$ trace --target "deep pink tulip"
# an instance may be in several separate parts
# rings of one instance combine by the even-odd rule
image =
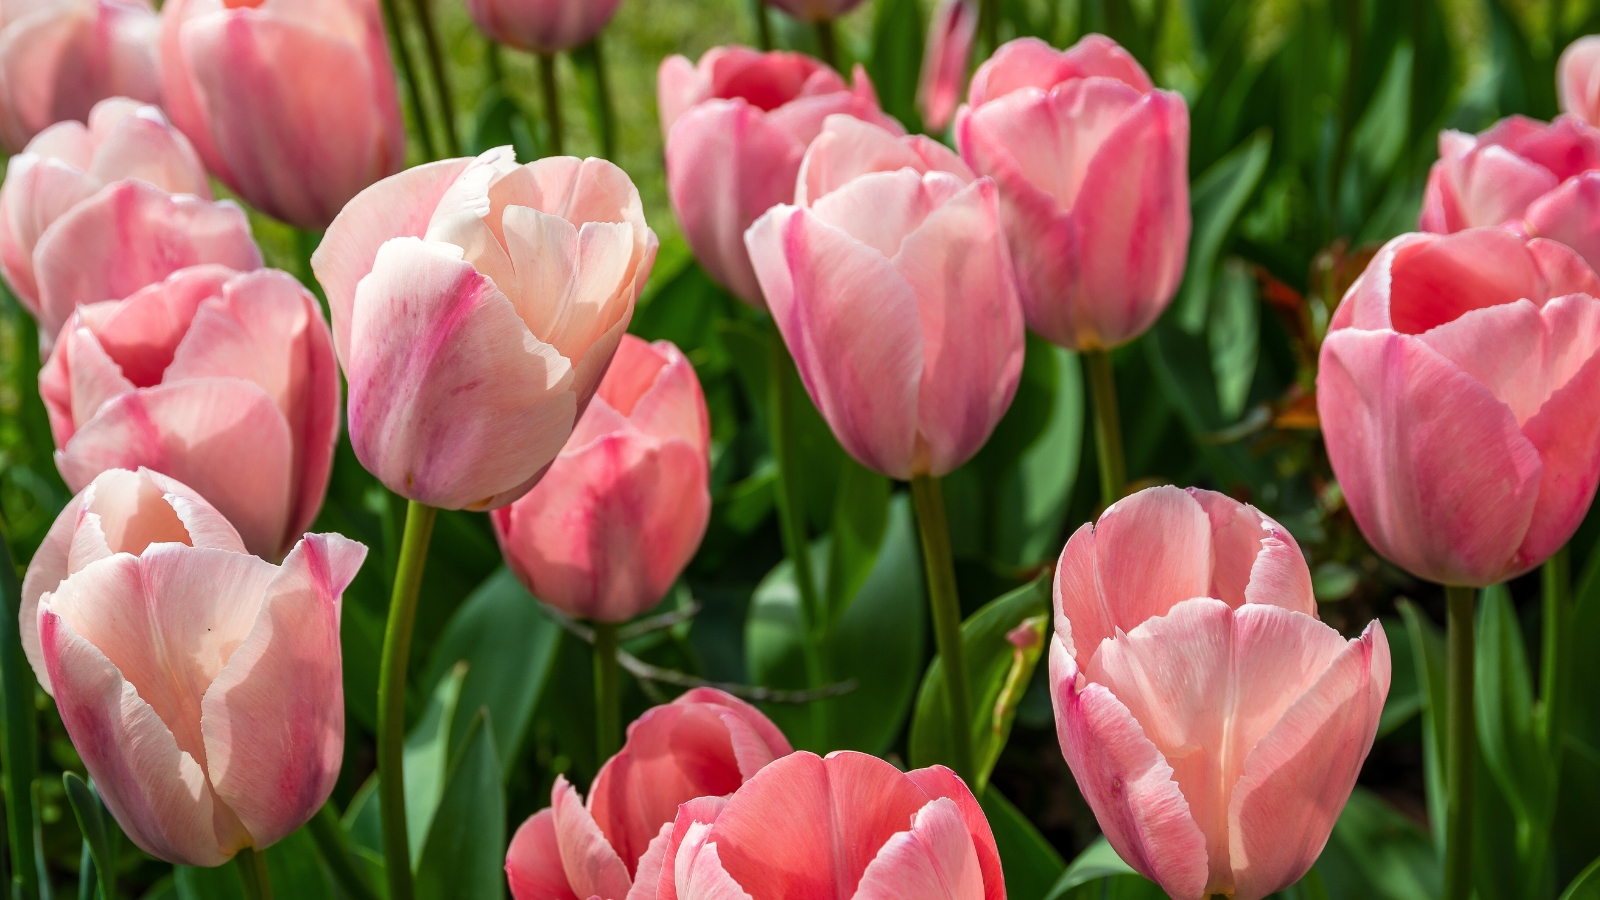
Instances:
[[[36,135],[53,124],[69,120],[85,121],[96,103],[108,97],[123,96],[155,104],[162,98],[157,58],[158,17],[149,0],[7,0],[0,8],[0,142],[9,152],[18,152]]]
[[[316,300],[288,274],[270,269],[241,274],[217,265],[185,269],[122,300],[85,305],[77,309],[38,378],[57,446],[56,464],[70,487],[80,490],[106,469],[145,466],[178,479],[199,491],[235,525],[250,552],[275,561],[287,553],[315,518],[326,492],[339,425],[339,390],[329,331]]]
[[[38,289],[32,261],[35,249],[50,226],[79,203],[92,197],[108,184],[130,178],[140,179],[172,194],[192,194],[209,201],[211,194],[204,168],[186,137],[169,124],[159,108],[124,98],[112,98],[99,102],[89,114],[88,125],[70,120],[51,125],[28,143],[26,150],[10,159],[0,194],[0,267],[19,300],[34,316],[39,316]]]
[[[519,167],[509,146],[472,158],[447,160],[406,170],[365,190],[344,209],[311,259],[332,312],[334,342],[349,383],[349,426],[354,449],[364,466],[398,494],[435,507],[491,509],[510,503],[530,490],[565,445],[618,347],[654,261],[658,239],[646,224],[637,190],[622,170],[606,160],[551,157]]]
[[[961,99],[961,93],[965,87],[979,16],[977,5],[973,0],[941,0],[930,24],[918,86],[917,101],[924,125],[929,129],[942,132],[949,124]]]
[[[732,793],[772,761],[792,753],[790,745],[774,724],[752,706],[719,690],[700,688],[689,691],[670,704],[654,707],[629,726],[626,746],[603,766],[592,787],[587,807],[564,778],[558,777],[552,792],[552,806],[532,815],[518,830],[507,853],[506,870],[514,900],[567,900],[597,896],[611,900],[653,899],[680,805],[703,797],[720,798]]]
[[[1561,110],[1594,126],[1600,126],[1600,35],[1588,35],[1572,42],[1562,53],[1557,66],[1557,84]]]
[[[1189,118],[1184,99],[1174,92],[1157,90],[1133,58],[1107,37],[1091,34],[1061,53],[1035,38],[1012,40],[979,68],[970,85],[968,103],[957,115],[956,137],[963,156],[978,174],[992,176],[998,185],[1027,325],[1052,342],[1074,349],[1109,349],[1138,337],[1156,321],[1175,293],[1183,274],[1191,225],[1188,185]]]
[[[827,22],[847,14],[861,4],[864,0],[766,0],[770,5],[777,8],[792,17],[807,22]]]
[[[298,829],[320,809],[334,786],[343,755],[344,721],[339,625],[341,594],[365,559],[366,547],[337,534],[305,535],[280,567],[249,554],[228,521],[190,488],[153,472],[113,469],[100,474],[63,510],[28,569],[21,625],[40,684],[53,693],[64,725],[104,801],[130,838],[144,851],[172,863],[218,866],[244,847],[263,849]]]
[[[1328,455],[1352,514],[1375,550],[1416,576],[1446,585],[1483,586],[1507,580],[1538,565],[1566,543],[1591,504],[1600,470],[1600,334],[1600,279],[1573,251],[1561,244],[1482,227],[1450,235],[1406,234],[1389,241],[1343,298],[1322,348],[1317,398]]]
[[[491,514],[495,531],[510,568],[535,596],[572,616],[602,622],[624,622],[659,603],[696,552],[709,522],[709,413],[693,366],[670,341],[651,343],[626,334],[597,393],[545,478],[523,498]]]
[[[978,452],[1011,402],[1022,369],[1024,329],[992,179],[974,179],[964,164],[942,145],[921,136],[902,137],[848,116],[833,116],[808,152],[800,174],[795,205],[776,206],[753,225],[746,238],[762,289],[807,390],[845,449],[865,466],[896,478],[947,474]]]
[[[1388,640],[1376,620],[1351,642],[1316,619],[1309,571],[1296,543],[1282,527],[1253,508],[1211,491],[1151,488],[1121,500],[1074,534],[1061,555],[1054,587],[1056,626],[1050,649],[1050,672],[1059,738],[1068,764],[1109,841],[1123,859],[1178,900],[1198,900],[1212,894],[1256,900],[1300,880],[1321,853],[1374,739],[1391,674]]]
[[[162,79],[166,106],[175,122],[193,142],[209,169],[253,206],[298,228],[324,229],[352,197],[371,184],[400,170],[404,166],[405,132],[377,0],[167,0],[161,12]]]
[[[465,0],[467,9],[480,30],[496,42],[530,52],[549,54],[570,50],[595,38],[615,14],[622,0]]]
[[[743,47],[717,47],[704,54],[696,67],[681,55],[664,59],[658,74],[658,103],[664,138],[669,195],[685,236],[703,268],[717,282],[753,306],[765,306],[744,242],[744,233],[755,220],[776,204],[793,202],[796,179],[805,150],[830,114],[848,114],[899,132],[904,130],[879,109],[876,94],[864,70],[857,66],[851,88],[829,66],[801,54],[778,51],[763,53]]]

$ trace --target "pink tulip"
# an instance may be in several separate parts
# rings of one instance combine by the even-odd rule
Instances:
[[[690,363],[670,341],[650,343],[626,334],[596,395],[542,483],[516,502],[496,510],[490,518],[511,570],[535,596],[570,615],[595,621],[622,622],[654,607],[664,597],[697,550],[709,521],[709,416],[700,384]]]
[[[81,490],[106,469],[146,466],[194,486],[238,528],[249,551],[274,561],[287,553],[316,517],[326,491],[338,429],[339,384],[328,331],[317,301],[288,274],[268,269],[243,275],[217,265],[185,269],[122,300],[88,304],[77,309],[38,378],[57,446],[56,463],[68,485]]]
[[[1600,126],[1600,64],[1600,35],[1589,35],[1573,41],[1562,53],[1557,66],[1557,84],[1561,110],[1593,126]]]
[[[763,291],[808,392],[846,450],[867,467],[896,478],[945,474],[964,463],[983,445],[1012,400],[1022,367],[1024,330],[1000,218],[996,186],[990,178],[974,179],[964,164],[941,145],[924,137],[902,137],[848,116],[832,116],[804,159],[794,206],[778,205],[754,224],[745,238]]]
[[[302,229],[324,229],[357,192],[404,167],[405,132],[377,0],[167,0],[161,13],[162,79],[167,108],[176,124],[191,138],[209,169],[254,207]]]
[[[1600,279],[1573,251],[1560,244],[1491,227],[1448,235],[1406,234],[1389,241],[1349,290],[1333,318],[1322,349],[1317,398],[1328,454],[1351,512],[1375,550],[1418,577],[1447,585],[1482,586],[1503,581],[1534,568],[1567,542],[1591,504],[1600,472],[1600,368]]]
[[[941,0],[929,29],[918,86],[917,101],[924,125],[929,129],[942,132],[949,124],[960,101],[960,94],[965,86],[979,17],[976,3],[971,0]]]
[[[766,0],[770,4],[792,17],[807,22],[827,22],[838,18],[848,13],[861,4],[864,0]]]
[[[161,98],[157,58],[158,17],[148,0],[7,0],[0,9],[0,142],[9,152],[18,152],[36,135],[53,124],[69,120],[84,121],[99,100],[120,95],[156,104]]]
[[[664,59],[658,74],[658,102],[664,137],[669,195],[686,238],[707,275],[748,303],[762,308],[764,301],[744,243],[743,234],[754,221],[774,205],[793,201],[796,177],[806,149],[829,115],[845,113],[898,132],[904,129],[879,110],[876,94],[863,69],[856,67],[853,87],[847,87],[837,73],[817,60],[796,53],[776,51],[765,53],[734,46],[714,48],[702,56],[697,67],[680,55]]]
[[[367,188],[344,209],[311,259],[332,312],[334,343],[349,383],[349,426],[356,455],[385,485],[403,496],[435,507],[491,509],[508,504],[530,490],[565,445],[622,339],[655,257],[658,239],[645,222],[639,194],[623,170],[604,160],[552,157],[519,167],[509,146],[472,159],[452,159],[414,168]]]
[[[652,898],[680,805],[703,797],[718,798],[731,794],[773,760],[791,754],[791,747],[777,727],[752,706],[720,691],[699,687],[669,704],[655,707],[629,726],[626,746],[600,769],[586,806],[562,776],[552,789],[552,806],[532,815],[518,830],[507,853],[506,870],[514,900],[550,900],[597,896],[611,900]]]
[[[1180,94],[1153,89],[1150,79],[1129,54],[1108,38],[1092,34],[1062,53],[1033,38],[1012,40],[979,68],[970,85],[968,104],[957,114],[956,137],[963,156],[977,173],[991,176],[999,183],[1007,231],[1028,326],[1052,342],[1074,349],[1108,349],[1135,339],[1153,324],[1173,297],[1183,273],[1191,224],[1188,191],[1189,112]]]
[[[1320,854],[1374,739],[1391,674],[1387,638],[1376,620],[1351,642],[1316,619],[1309,572],[1297,545],[1282,527],[1253,508],[1212,492],[1159,486],[1123,499],[1074,534],[1061,554],[1055,587],[1056,627],[1050,650],[1050,672],[1059,738],[1064,755],[1108,840],[1123,859],[1177,900],[1198,900],[1212,894],[1256,900],[1300,880]]]
[[[530,52],[552,54],[572,49],[595,38],[615,14],[622,0],[465,0],[468,11],[480,30],[496,42]]]
[[[205,171],[188,140],[169,124],[158,108],[124,98],[112,98],[99,102],[89,114],[89,125],[67,120],[50,126],[29,142],[25,151],[9,160],[4,184],[0,186],[0,267],[21,302],[35,317],[39,315],[38,289],[33,266],[34,251],[48,228],[79,203],[89,199],[109,183],[136,178],[172,194],[192,194],[209,201],[211,194]]]
[[[61,513],[27,571],[21,622],[25,645],[42,686],[53,693],[63,723],[108,808],[134,843],[158,858],[186,865],[218,866],[244,847],[263,849],[298,829],[320,809],[333,788],[342,761],[344,720],[339,629],[341,595],[365,558],[366,548],[337,534],[305,535],[280,567],[250,555],[228,521],[194,491],[155,472],[113,469],[98,475]]]

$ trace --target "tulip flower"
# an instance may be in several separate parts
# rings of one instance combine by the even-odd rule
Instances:
[[[1406,234],[1387,243],[1341,301],[1322,348],[1317,398],[1328,455],[1351,512],[1373,549],[1418,577],[1446,585],[1483,586],[1508,580],[1540,564],[1568,540],[1588,509],[1600,476],[1600,420],[1591,414],[1600,395],[1600,279],[1574,252],[1560,243],[1482,227],[1450,235]]]
[[[622,0],[465,0],[467,9],[479,29],[496,42],[534,53],[549,54],[570,50],[595,38],[615,14]]]
[[[0,193],[0,266],[17,297],[32,314],[39,316],[39,292],[33,269],[34,250],[49,227],[79,203],[89,199],[110,183],[136,177],[168,193],[195,195],[207,201],[212,197],[204,169],[188,140],[169,123],[158,108],[124,98],[111,98],[98,103],[89,114],[88,125],[70,120],[50,126],[29,142],[25,151],[11,158]]]
[[[948,126],[960,101],[960,95],[965,85],[979,18],[977,6],[973,0],[941,0],[930,25],[918,84],[917,101],[924,125],[931,130],[942,132]]]
[[[595,621],[623,622],[655,606],[664,597],[699,546],[709,520],[709,417],[700,384],[690,363],[670,341],[650,343],[626,334],[596,395],[544,480],[525,496],[490,516],[510,569],[538,598],[570,615]]]
[[[99,475],[63,509],[28,570],[21,621],[25,644],[42,686],[52,692],[63,723],[105,803],[135,845],[154,856],[179,864],[216,867],[244,848],[264,849],[308,822],[330,795],[342,761],[344,720],[339,634],[340,596],[363,561],[367,548],[336,534],[305,535],[280,567],[250,555],[226,518],[190,488],[154,472],[111,469]]]
[[[804,153],[830,114],[849,114],[897,132],[904,130],[879,109],[876,94],[863,68],[856,67],[851,88],[832,69],[817,60],[796,53],[776,51],[765,53],[735,46],[714,48],[703,55],[696,66],[680,55],[663,60],[658,75],[658,102],[664,138],[669,195],[685,237],[707,275],[748,303],[761,308],[765,305],[742,238],[749,226],[769,208],[793,200],[796,179]]]
[[[1006,227],[1028,326],[1050,341],[1075,350],[1110,349],[1138,337],[1152,325],[1173,297],[1183,273],[1191,225],[1188,189],[1189,112],[1180,94],[1153,89],[1150,79],[1128,53],[1105,36],[1091,34],[1063,53],[1032,37],[1008,42],[973,75],[967,106],[957,113],[956,136],[963,157],[978,174],[991,176],[999,184]]]
[[[765,0],[770,4],[792,17],[805,22],[828,22],[847,14],[861,4],[863,0]]]
[[[642,895],[653,898],[680,805],[703,797],[718,798],[731,794],[774,760],[791,754],[790,745],[776,726],[754,707],[721,691],[698,687],[671,703],[653,708],[629,726],[627,744],[599,770],[586,806],[563,777],[558,776],[552,791],[552,806],[532,815],[516,832],[506,857],[506,871],[514,900],[541,900],[597,896],[619,900]]]
[[[36,135],[55,123],[70,120],[84,121],[98,101],[118,95],[156,104],[162,99],[157,58],[158,18],[149,0],[8,0],[0,10],[0,142],[10,153],[18,152]]]
[[[167,0],[161,13],[162,81],[167,109],[175,122],[194,143],[209,170],[253,206],[297,228],[324,229],[357,192],[403,168],[406,136],[377,0]]]
[[[1200,900],[1209,895],[1256,900],[1300,880],[1320,854],[1374,739],[1391,674],[1387,638],[1376,620],[1350,642],[1316,619],[1309,571],[1292,537],[1272,519],[1219,493],[1159,486],[1123,499],[1074,534],[1061,555],[1054,588],[1056,626],[1050,649],[1050,673],[1059,739],[1067,762],[1111,845],[1126,862],[1177,900]]]
[[[1561,111],[1594,126],[1600,126],[1600,64],[1600,35],[1588,35],[1572,42],[1561,54],[1557,68],[1557,84]]]
[[[234,524],[250,552],[276,561],[291,549],[319,511],[327,487],[339,424],[339,390],[330,337],[317,301],[290,275],[269,269],[243,274],[218,266],[187,268],[126,298],[81,306],[70,319],[38,379],[57,447],[56,463],[69,487],[81,490],[107,469],[146,466],[193,486]]]
[[[349,426],[356,455],[391,490],[430,507],[492,509],[509,503],[529,491],[565,445],[619,345],[654,260],[658,239],[645,223],[638,192],[622,170],[605,160],[552,157],[519,167],[509,146],[472,159],[453,159],[414,168],[372,186],[356,197],[331,226],[311,262],[330,302],[335,347],[349,382]]]

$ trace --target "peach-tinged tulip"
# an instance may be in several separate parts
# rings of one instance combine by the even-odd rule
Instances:
[[[404,166],[405,132],[377,0],[167,0],[161,13],[162,79],[166,105],[175,123],[191,138],[209,169],[256,208],[300,228],[324,229],[352,197],[371,184],[400,170]]]
[[[1062,53],[1034,38],[1018,39],[1005,45],[974,74],[967,103],[957,115],[956,137],[963,156],[978,174],[991,176],[1000,184],[1003,212],[1028,326],[1052,342],[1074,349],[1109,349],[1138,337],[1156,321],[1175,293],[1183,273],[1191,227],[1187,164],[1189,137],[1188,110],[1180,94],[1154,89],[1147,75],[1126,51],[1102,35],[1090,35]]]
[[[863,0],[767,0],[768,3],[794,18],[807,22],[827,22],[845,15],[861,4]]]
[[[467,9],[480,30],[496,42],[527,51],[546,54],[570,50],[595,38],[615,14],[622,0],[465,0]]]
[[[1404,234],[1384,246],[1339,305],[1321,352],[1317,398],[1328,454],[1352,514],[1375,550],[1416,576],[1446,585],[1482,586],[1507,580],[1538,565],[1567,542],[1589,507],[1600,472],[1600,372],[1600,279],[1573,251],[1561,244],[1492,227],[1448,235]]]
[[[519,167],[510,148],[499,148],[474,159],[454,159],[417,167],[378,183],[356,197],[329,229],[312,262],[332,311],[334,343],[349,383],[349,428],[360,461],[396,494],[439,508],[494,509],[524,495],[556,458],[596,389],[624,334],[655,257],[658,239],[645,222],[638,192],[623,170],[604,160],[555,156]]]
[[[157,54],[158,17],[149,0],[7,0],[0,8],[0,144],[16,153],[36,135],[53,124],[69,120],[85,121],[95,104],[108,97],[124,96],[155,104],[161,99]]]
[[[629,726],[626,746],[600,769],[586,806],[565,779],[558,777],[552,792],[552,806],[534,814],[518,829],[507,854],[506,870],[514,900],[545,900],[598,896],[615,900],[653,898],[681,804],[729,795],[770,763],[792,752],[781,732],[753,706],[717,690],[702,688],[689,691],[672,703],[653,708]]]
[[[69,120],[50,126],[29,142],[26,150],[10,159],[0,194],[0,264],[14,292],[29,311],[38,316],[38,288],[33,269],[33,254],[43,235],[56,220],[112,182],[136,178],[172,194],[192,194],[208,201],[212,197],[204,168],[186,138],[169,123],[158,108],[125,98],[110,98],[95,105],[86,124]]]
[[[1562,53],[1557,66],[1557,84],[1561,110],[1592,125],[1600,126],[1600,35],[1588,35],[1572,42]]]
[[[977,4],[971,0],[942,0],[930,24],[918,86],[917,102],[925,127],[942,132],[949,124],[960,101],[961,92],[965,86],[979,18]]]
[[[144,466],[181,480],[202,494],[237,527],[249,551],[275,561],[289,551],[314,518],[325,496],[339,424],[338,383],[330,336],[317,301],[292,276],[271,269],[241,274],[216,265],[185,269],[122,300],[83,305],[74,314],[38,378],[57,446],[56,464],[70,487],[80,490],[106,469]]]
[[[1373,741],[1390,680],[1390,652],[1382,627],[1374,620],[1358,639],[1348,641],[1316,619],[1308,568],[1292,538],[1275,521],[1219,493],[1165,487],[1148,489],[1111,505],[1097,522],[1080,527],[1061,554],[1055,588],[1056,627],[1050,651],[1052,693],[1062,751],[1107,838],[1123,859],[1178,900],[1198,900],[1212,894],[1256,900],[1299,880],[1319,856]]]
[[[603,622],[623,622],[657,605],[697,550],[709,520],[709,416],[700,384],[690,363],[670,341],[650,343],[626,334],[597,393],[545,478],[525,496],[490,517],[511,570],[540,599],[573,616]]]
[[[898,132],[903,129],[879,109],[876,94],[864,70],[857,66],[851,88],[829,66],[799,53],[776,51],[765,53],[732,45],[707,51],[696,66],[680,55],[663,60],[658,76],[658,103],[664,137],[669,194],[686,239],[706,272],[717,282],[753,306],[765,305],[742,237],[753,221],[775,205],[792,202],[801,159],[829,115],[846,113]]]
[[[947,474],[978,452],[1011,402],[1022,369],[1024,332],[993,180],[973,178],[963,163],[941,145],[921,136],[904,138],[847,116],[834,116],[806,154],[797,190],[797,206],[779,205],[756,222],[745,237],[768,304],[810,395],[842,444],[863,465],[896,478]]]
[[[28,571],[23,627],[41,683],[52,691],[63,722],[107,806],[132,840],[147,853],[175,863],[215,867],[244,847],[263,849],[299,828],[324,804],[332,789],[342,761],[344,716],[339,635],[340,597],[363,561],[367,548],[336,534],[305,535],[280,567],[249,555],[227,521],[192,489],[148,471],[109,470],[98,477],[64,510]]]

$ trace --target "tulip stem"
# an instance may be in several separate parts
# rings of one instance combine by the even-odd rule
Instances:
[[[437,510],[413,500],[409,502],[381,658],[378,703],[378,763],[383,850],[390,900],[412,900],[414,893],[407,825],[403,762],[407,668],[423,572]]]
[[[616,623],[593,622],[593,658],[596,706],[597,765],[602,765],[621,748],[620,673],[618,662],[618,627]]]
[[[451,156],[457,156],[461,153],[456,127],[452,92],[447,69],[445,65],[433,16],[430,0],[412,0],[413,5],[424,40],[427,59],[437,94],[438,105],[445,138],[445,150]]]
[[[616,121],[601,38],[597,36],[589,42],[575,49],[570,58],[574,64],[586,67],[592,72],[594,95],[586,98],[593,123],[599,138],[603,158],[614,159],[616,151]]]
[[[1472,892],[1473,790],[1476,742],[1474,698],[1474,611],[1476,590],[1470,587],[1446,586],[1447,606],[1447,738],[1446,742],[1447,820],[1443,900],[1469,900]]]
[[[773,47],[772,32],[767,7],[765,0],[751,0],[753,15],[755,20],[758,46],[763,52],[771,51]]]
[[[265,851],[258,851],[246,846],[234,858],[243,882],[245,900],[272,900],[273,894],[268,863]]]
[[[939,479],[926,475],[915,475],[910,482],[923,553],[936,640],[945,680],[954,768],[974,791],[978,790],[971,737],[973,718],[962,631],[962,619],[946,514]]]
[[[26,664],[20,640],[19,623],[21,595],[16,571],[4,530],[0,528],[0,690],[4,693],[0,706],[0,780],[3,784],[7,830],[12,868],[11,885],[6,894],[32,900],[40,895],[38,872],[33,864],[36,856],[32,843],[34,816],[32,787],[37,767],[37,728],[33,694],[33,674]]]
[[[406,87],[407,101],[416,130],[421,140],[425,157],[430,162],[440,158],[437,154],[423,104],[420,85],[417,78],[410,54],[406,48],[399,11],[395,0],[382,0],[382,5],[394,54],[397,58]]]
[[[839,70],[839,63],[835,30],[832,20],[825,19],[815,23],[815,31],[818,43],[820,58],[835,70]]]
[[[1095,419],[1095,436],[1103,506],[1108,506],[1122,498],[1127,478],[1113,366],[1109,350],[1091,349],[1082,352],[1089,373]]]
[[[1540,690],[1536,716],[1537,736],[1544,752],[1547,768],[1546,791],[1554,792],[1558,789],[1565,742],[1565,710],[1571,609],[1570,550],[1564,545],[1544,563],[1541,574],[1543,605]],[[1527,870],[1534,879],[1528,896],[1537,896],[1544,876],[1556,803],[1546,804],[1547,817],[1536,824],[1537,833],[1530,842],[1531,859]],[[1553,793],[1546,799],[1555,800]]]
[[[556,68],[556,60],[554,54],[538,54],[539,63],[540,83],[548,131],[547,151],[550,156],[563,155],[564,147],[559,90]]]

